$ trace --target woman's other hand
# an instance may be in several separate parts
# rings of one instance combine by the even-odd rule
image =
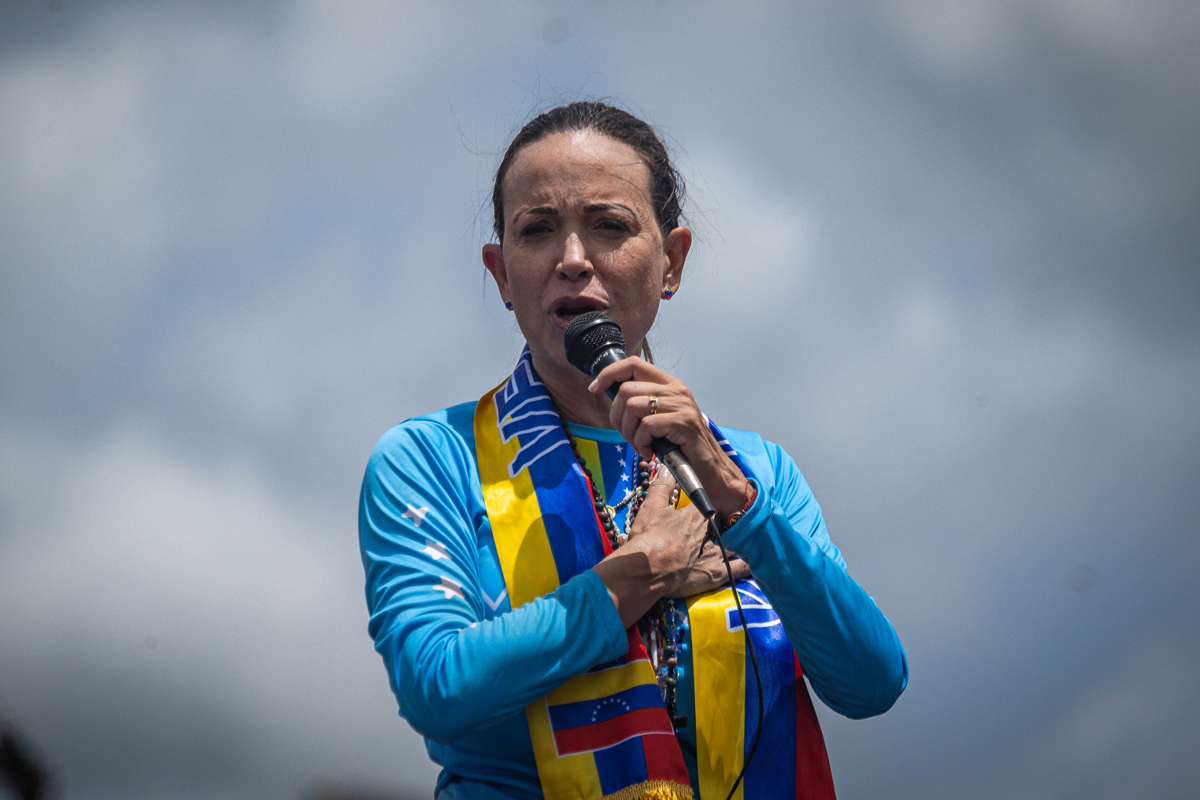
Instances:
[[[728,574],[720,550],[716,544],[709,543],[690,567],[682,583],[673,591],[662,595],[669,598],[684,599],[716,589],[728,583]],[[750,566],[744,561],[730,553],[730,567],[735,581],[752,578]]]
[[[604,582],[625,626],[631,626],[661,597],[686,597],[715,588],[726,581],[724,566],[716,545],[703,547],[707,533],[707,522],[692,505],[677,510],[671,506],[671,496],[677,484],[664,468],[651,485],[638,513],[627,542],[594,568]],[[748,577],[749,569],[743,561],[731,562],[735,578]]]
[[[715,508],[723,518],[743,509],[750,494],[750,484],[716,441],[689,389],[682,382],[635,355],[611,365],[600,372],[589,387],[591,393],[602,393],[615,382],[624,381],[610,407],[610,422],[643,458],[652,457],[651,442],[656,437],[667,439],[679,446],[697,474]]]

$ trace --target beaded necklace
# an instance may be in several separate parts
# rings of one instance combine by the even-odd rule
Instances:
[[[678,666],[679,654],[688,647],[682,640],[687,624],[678,610],[674,599],[658,600],[637,624],[649,655],[667,712],[677,730],[688,725],[687,717],[676,717],[676,690],[678,679],[683,676],[683,669]],[[563,428],[576,460],[588,480],[596,513],[613,550],[617,549],[627,541],[635,518],[648,493],[649,486],[657,470],[657,458],[648,462],[639,456],[635,465],[637,479],[629,493],[616,507],[607,505],[599,490],[574,438],[564,422]],[[622,531],[618,530],[615,520],[616,512],[628,502],[629,508]],[[677,504],[679,491],[677,487],[670,500],[673,506]]]

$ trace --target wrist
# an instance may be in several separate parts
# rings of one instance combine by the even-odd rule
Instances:
[[[646,550],[632,539],[627,544],[608,556],[592,568],[600,577],[609,593],[623,624],[627,628],[636,622],[665,592],[662,576],[656,574],[654,554]]]
[[[698,473],[720,521],[724,523],[733,513],[743,510],[753,486],[724,451],[709,430],[705,428],[704,442],[707,446],[700,449],[699,459],[692,462]]]
[[[731,479],[722,485],[718,486],[716,492],[709,492],[709,496],[721,522],[725,522],[732,515],[739,512],[744,512],[750,502],[752,504],[756,490],[754,485],[739,472],[736,478]]]
[[[758,493],[757,487],[754,482],[747,480],[747,493],[745,502],[742,508],[728,516],[725,521],[724,528],[726,531],[730,528],[744,516],[749,511],[756,501]]]

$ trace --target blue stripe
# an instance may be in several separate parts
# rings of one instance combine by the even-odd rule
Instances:
[[[662,707],[662,698],[657,684],[648,684],[632,687],[599,700],[582,701],[548,706],[552,728],[557,730],[584,726],[601,723],[633,710],[654,707]]]
[[[502,438],[516,435],[520,451],[510,468],[527,468],[533,484],[560,582],[564,582],[596,564],[604,557],[601,531],[597,524],[585,478],[574,457],[554,405],[544,385],[534,372],[527,347],[510,379],[495,396],[499,418]]]
[[[592,567],[604,557],[599,530],[584,477],[569,447],[564,447],[549,453],[529,467],[544,525],[561,583]],[[566,439],[561,430],[557,435]]]
[[[794,670],[790,672],[794,679],[789,683],[781,685],[782,673],[779,662],[770,659],[759,662],[764,674],[764,699],[767,703],[762,732],[757,749],[746,771],[744,797],[749,798],[796,798],[796,754],[795,721],[796,716]],[[751,671],[747,669],[748,677],[746,692],[746,734],[745,747],[748,754],[757,720],[757,696]]]
[[[794,650],[784,635],[782,626],[755,627],[747,608],[747,621],[762,680],[764,704],[763,727],[756,752],[746,771],[744,797],[749,798],[796,798],[796,708]],[[752,669],[746,669],[745,746],[747,755],[757,726],[758,700]],[[746,582],[738,584],[745,604],[748,595],[766,603],[765,595],[753,584]]]
[[[611,747],[593,753],[598,774],[600,779],[602,792],[606,795],[614,793],[631,785],[647,780],[648,773],[641,737],[634,737]]]

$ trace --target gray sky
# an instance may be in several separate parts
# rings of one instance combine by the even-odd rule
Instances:
[[[588,95],[613,98],[662,128],[691,184],[690,218],[699,235],[680,294],[664,307],[652,342],[718,423],[757,430],[788,448],[810,481],[852,572],[895,623],[910,658],[911,686],[887,716],[857,723],[822,714],[840,794],[858,798],[1190,798],[1200,783],[1200,603],[1197,593],[1200,463],[1200,5],[1052,0],[1029,2],[440,4],[358,3],[80,3],[6,2],[0,16],[0,715],[20,726],[53,771],[64,798],[292,798],[314,783],[337,782],[427,795],[437,770],[396,710],[368,637],[356,538],[357,486],[374,440],[400,419],[480,396],[511,368],[522,340],[478,262],[488,234],[490,175],[507,137],[535,108]]]

